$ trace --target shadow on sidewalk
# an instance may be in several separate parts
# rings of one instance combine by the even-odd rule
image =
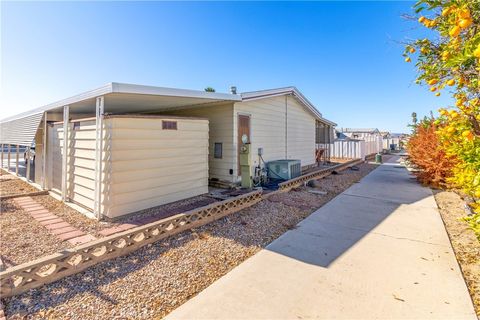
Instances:
[[[415,203],[432,195],[430,189],[421,187],[405,168],[395,163],[386,163],[362,179],[360,183],[354,185],[299,223],[295,229],[289,231],[266,247],[267,250],[307,263],[323,267],[327,267],[352,247],[386,219],[401,206]]]

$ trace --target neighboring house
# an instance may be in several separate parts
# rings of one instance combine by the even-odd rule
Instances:
[[[3,120],[1,124],[1,143],[30,146],[32,141],[36,142],[35,182],[44,188],[61,194],[63,199],[74,202],[88,209],[99,218],[106,216],[112,218],[147,208],[206,193],[209,181],[219,181],[230,185],[237,184],[240,178],[238,158],[242,135],[247,135],[252,147],[252,176],[254,166],[263,166],[263,161],[286,159],[299,159],[304,168],[316,164],[316,148],[332,140],[334,123],[323,118],[321,113],[294,87],[258,91],[238,94],[234,91],[230,94],[115,83],[111,83],[100,88]],[[64,135],[68,141],[64,152]],[[258,154],[259,149],[263,151],[262,160]]]
[[[342,128],[340,132],[344,134],[346,136],[355,139],[362,139],[376,137],[381,137],[382,135],[378,129],[376,128]]]

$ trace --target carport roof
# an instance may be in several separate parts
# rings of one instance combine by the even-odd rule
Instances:
[[[241,96],[232,94],[173,88],[140,85],[112,82],[96,89],[92,90],[25,112],[19,114],[2,120],[1,123],[33,115],[41,112],[50,111],[60,111],[63,106],[69,105],[72,113],[76,111],[80,112],[84,111],[87,106],[95,106],[95,98],[101,96],[105,96],[105,104],[106,108],[115,107],[115,112],[143,112],[164,107],[188,106],[198,104],[225,101],[241,101]],[[135,106],[129,99],[135,99]],[[131,110],[134,105],[136,110]],[[117,105],[120,110],[117,110]]]
[[[30,145],[42,120],[44,112],[53,112],[61,113],[64,106],[70,106],[70,113],[95,113],[96,97],[104,96],[104,112],[109,113],[145,113],[185,107],[199,106],[207,104],[223,102],[237,102],[288,94],[295,96],[316,119],[333,126],[337,125],[322,117],[321,113],[295,87],[290,87],[242,93],[241,95],[193,90],[140,85],[112,82],[93,90],[89,91],[4,119],[0,121],[0,143]]]

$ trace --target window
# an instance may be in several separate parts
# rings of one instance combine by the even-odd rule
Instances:
[[[214,158],[220,159],[222,158],[223,144],[221,143],[215,143],[214,146]]]
[[[162,123],[162,129],[167,130],[177,130],[177,122],[175,121],[167,121],[163,120]]]

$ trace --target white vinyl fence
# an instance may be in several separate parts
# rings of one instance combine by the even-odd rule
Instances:
[[[357,158],[364,159],[366,155],[365,150],[365,140],[335,140],[331,147],[331,157],[336,158],[355,159]]]
[[[331,158],[354,159],[365,159],[366,156],[380,152],[382,152],[383,148],[383,142],[382,137],[365,137],[364,140],[355,139],[341,140],[342,139],[336,140],[331,145]]]
[[[384,151],[383,150],[383,138],[380,136],[372,136],[370,137],[364,137],[366,148],[366,156],[373,154]]]

